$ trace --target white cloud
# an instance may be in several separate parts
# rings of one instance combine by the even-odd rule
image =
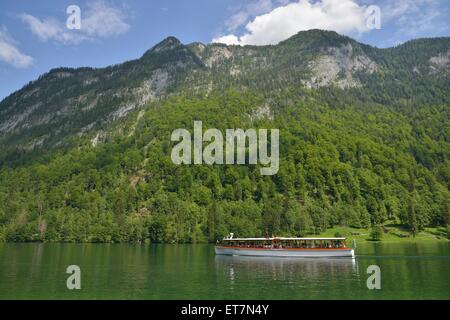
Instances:
[[[405,35],[415,37],[423,35],[430,35],[444,31],[449,29],[448,20],[442,7],[444,1],[422,0],[391,0],[389,1],[385,1],[382,5],[383,18],[385,22],[392,22],[396,28],[396,34],[404,36]]]
[[[398,45],[412,38],[439,36],[447,34],[450,30],[449,18],[450,8],[448,5],[448,0],[384,0],[379,3],[382,14],[382,25],[392,30],[384,39],[380,46],[387,47]]]
[[[7,31],[5,27],[1,27],[0,30],[0,60],[9,64],[17,68],[25,68],[31,66],[33,62],[33,58],[23,53],[18,49],[14,40],[10,36]]]
[[[23,22],[27,24],[34,35],[36,35],[42,41],[54,41],[65,44],[77,44],[85,40],[92,40],[96,38],[107,38],[123,34],[128,31],[130,26],[126,22],[126,16],[120,9],[112,6],[102,1],[89,2],[86,9],[81,8],[81,29],[67,29],[65,21],[61,21],[51,17],[49,18],[41,19],[25,13],[20,16]]]
[[[255,45],[275,44],[295,34],[300,31],[312,29],[320,29],[333,30],[337,32],[347,34],[360,33],[368,31],[364,17],[366,6],[360,5],[354,0],[321,0],[314,2],[307,0],[299,0],[299,1],[280,6],[265,14],[257,16],[245,26],[246,31],[243,35],[239,36],[231,34],[215,38],[211,42],[219,42],[228,44]]]
[[[87,37],[80,33],[74,30],[70,30],[66,28],[64,24],[57,20],[53,18],[49,18],[41,20],[31,15],[27,14],[23,14],[20,16],[22,21],[26,23],[29,27],[33,34],[39,38],[40,40],[45,42],[51,40],[53,40],[65,44],[77,44],[82,41],[87,39]]]
[[[125,22],[125,14],[118,8],[107,5],[104,1],[96,1],[89,4],[84,19],[82,16],[82,26],[81,31],[85,32],[88,35],[94,37],[99,37],[103,38],[120,35],[126,33],[129,29],[130,25]]]
[[[211,42],[222,43],[229,45],[241,45],[241,43],[238,36],[231,34],[229,35],[223,36],[214,40]]]
[[[240,27],[246,24],[251,17],[269,12],[273,9],[273,5],[272,0],[253,0],[252,2],[247,2],[239,8],[238,12],[234,13],[230,18],[225,21],[225,26],[229,32],[233,32]]]
[[[390,0],[386,1],[382,4],[383,10],[384,19],[388,20],[406,15],[413,13],[419,13],[422,9],[423,6],[431,6],[436,1],[430,0]]]

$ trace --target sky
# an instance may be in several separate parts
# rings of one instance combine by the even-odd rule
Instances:
[[[184,43],[197,41],[205,43],[218,42],[239,45],[256,45],[275,44],[303,30],[318,29],[332,30],[349,36],[360,42],[383,48],[398,45],[412,39],[426,37],[450,36],[450,0],[189,0],[39,0],[0,0],[0,100],[52,69],[58,67],[102,67],[138,58],[147,50],[168,36],[175,36]]]

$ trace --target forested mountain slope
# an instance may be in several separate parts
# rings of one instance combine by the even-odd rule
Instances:
[[[0,102],[0,162],[0,239],[12,241],[143,241],[184,242],[214,240],[231,231],[240,236],[316,234],[335,225],[366,227],[392,222],[404,224],[414,233],[429,225],[446,227],[450,219],[450,124],[450,38],[414,40],[394,48],[384,49],[373,48],[332,32],[314,30],[300,33],[274,46],[231,46],[194,43],[185,46],[171,36],[147,52],[139,59],[103,69],[54,69]],[[171,160],[171,132],[179,127],[193,130],[193,120],[203,120],[203,128],[280,128],[280,170],[275,176],[260,176],[258,165],[174,165]]]

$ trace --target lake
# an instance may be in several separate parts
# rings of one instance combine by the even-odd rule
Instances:
[[[358,244],[355,259],[303,259],[215,256],[213,245],[205,244],[187,245],[83,244],[24,244],[6,243],[0,244],[0,299],[450,299],[450,242],[430,242],[364,243]],[[81,290],[68,290],[66,286],[67,275],[66,268],[70,265],[78,265],[81,270]],[[378,265],[381,270],[381,290],[369,290],[366,285],[369,265]]]

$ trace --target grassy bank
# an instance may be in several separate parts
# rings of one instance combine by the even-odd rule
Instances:
[[[422,231],[418,232],[414,238],[408,231],[405,226],[394,224],[387,224],[381,229],[383,229],[381,241],[386,242],[418,241],[448,241],[447,232],[444,227],[427,227]],[[321,237],[334,237],[338,235],[345,237],[349,240],[349,244],[354,239],[357,241],[373,241],[371,238],[371,229],[364,229],[340,226],[336,226],[329,229],[319,235]]]

